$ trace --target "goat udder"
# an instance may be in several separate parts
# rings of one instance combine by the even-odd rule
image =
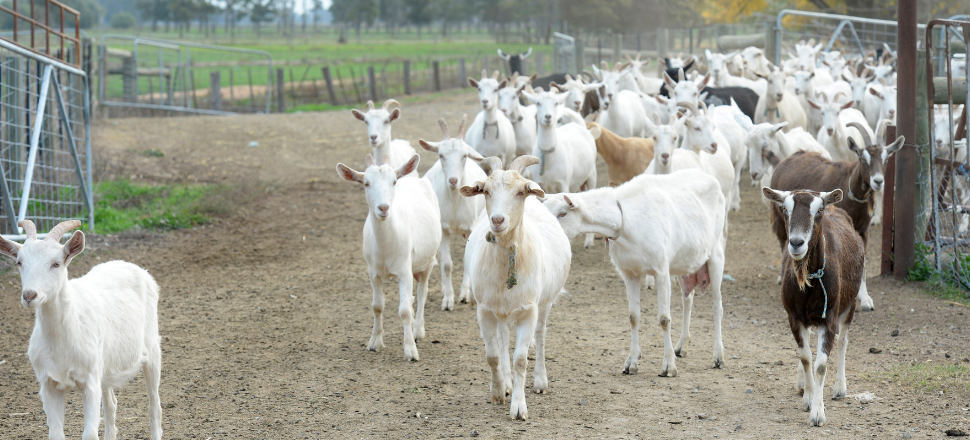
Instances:
[[[684,296],[689,296],[696,286],[703,292],[710,283],[710,276],[707,263],[705,263],[702,267],[695,272],[688,275],[681,276],[681,280]]]

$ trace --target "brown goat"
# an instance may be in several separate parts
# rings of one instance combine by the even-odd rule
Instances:
[[[595,122],[587,122],[587,126],[594,138],[597,151],[604,159],[607,165],[610,186],[617,186],[626,182],[643,173],[653,158],[654,152],[654,142],[652,138],[640,138],[636,137],[624,138],[617,135]]]
[[[859,128],[866,146],[862,148],[849,137],[849,146],[858,156],[858,162],[839,162],[827,160],[816,153],[798,152],[783,160],[776,166],[771,182],[771,188],[789,191],[803,189],[818,191],[831,191],[841,188],[847,197],[837,205],[850,216],[853,227],[866,245],[875,202],[875,191],[881,190],[884,183],[884,166],[887,159],[901,148],[905,138],[901,136],[889,146],[873,145],[865,130]],[[770,224],[783,249],[788,238],[780,207],[773,205],[770,209]],[[864,311],[875,310],[864,279],[858,296],[861,302],[860,309]],[[858,123],[847,124],[852,127]]]
[[[845,358],[848,340],[848,331],[855,312],[856,297],[864,275],[865,250],[861,237],[853,230],[851,218],[845,211],[834,206],[842,200],[842,191],[836,188],[833,192],[795,191],[778,191],[765,187],[762,194],[777,207],[784,209],[783,219],[788,237],[783,262],[782,300],[788,315],[791,330],[798,348],[801,363],[796,380],[796,389],[803,392],[803,408],[811,413],[809,420],[812,426],[822,426],[825,422],[823,392],[828,355],[833,347],[836,336],[840,337],[840,349],[837,361],[837,371],[832,399],[840,399],[846,395]],[[815,328],[818,338],[817,356],[813,368],[810,335],[810,328]]]

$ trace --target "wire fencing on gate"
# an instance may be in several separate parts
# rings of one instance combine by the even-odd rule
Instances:
[[[155,115],[165,112],[207,114],[272,112],[274,86],[273,59],[269,52],[258,50],[138,37],[128,35],[106,34],[100,38],[98,60],[98,102],[104,107],[122,109],[126,116],[137,114]]]
[[[917,268],[930,273],[939,274],[940,280],[958,285],[964,289],[970,289],[970,159],[967,154],[967,103],[970,99],[966,76],[956,78],[953,73],[960,70],[965,76],[970,69],[966,46],[963,46],[962,66],[958,69],[953,57],[956,53],[951,43],[952,38],[942,38],[940,42],[943,50],[940,54],[943,66],[937,66],[932,57],[926,59],[927,95],[930,104],[927,109],[929,142],[929,172],[920,184],[923,209],[917,211],[917,254],[923,261],[917,261]],[[941,36],[957,31],[964,42],[970,40],[970,21],[932,20],[926,30],[927,39],[931,38],[935,27],[939,26]],[[964,103],[962,110],[956,106]],[[924,272],[921,277],[929,278]]]
[[[815,39],[824,46],[823,51],[836,50],[841,51],[848,59],[863,55],[870,50],[880,49],[885,42],[893,51],[897,51],[897,22],[852,16],[820,13],[787,9],[779,12],[775,22],[773,61],[777,64],[781,62],[783,53],[794,52],[794,45],[800,40]],[[918,29],[925,29],[926,25],[919,24]]]
[[[90,231],[94,229],[94,209],[91,164],[89,77],[84,68],[90,68],[90,45],[82,44],[78,27],[79,13],[53,0],[45,0],[46,18],[34,20],[32,1],[30,17],[18,11],[16,1],[11,5],[14,10],[0,5],[0,18],[13,20],[14,30],[10,38],[0,37],[0,161],[0,233],[11,239],[24,238],[17,224],[20,220],[31,219],[39,230],[48,230],[58,223],[72,219],[85,220]],[[75,27],[65,31],[66,15],[73,15]],[[30,38],[24,37],[20,31],[28,29]],[[51,17],[60,22],[59,26],[50,24]]]
[[[577,73],[576,40],[572,37],[555,31],[553,35],[554,46],[553,44],[553,72],[562,73],[566,73],[574,75]]]

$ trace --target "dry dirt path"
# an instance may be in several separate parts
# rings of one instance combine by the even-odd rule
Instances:
[[[939,438],[950,427],[970,431],[970,394],[965,383],[948,386],[943,392],[905,380],[922,366],[963,365],[970,354],[970,309],[920,293],[917,285],[872,277],[869,285],[878,311],[858,314],[851,332],[848,360],[848,393],[873,392],[881,400],[865,405],[853,399],[826,402],[828,425],[811,430],[792,387],[797,357],[775,280],[779,258],[758,193],[744,182],[741,211],[731,215],[727,271],[738,281],[724,283],[726,369],[711,370],[712,318],[709,295],[700,295],[695,303],[689,357],[678,359],[679,377],[657,378],[662,351],[654,291],[644,291],[643,357],[639,375],[621,375],[630,340],[624,287],[608,260],[602,239],[590,251],[576,245],[567,293],[554,307],[547,337],[551,394],[527,396],[531,420],[513,423],[506,407],[487,404],[489,376],[473,308],[460,304],[453,312],[441,312],[438,270],[432,275],[427,314],[427,339],[418,343],[422,361],[405,363],[400,344],[401,328],[393,313],[385,319],[387,349],[375,354],[364,349],[371,329],[370,291],[359,243],[366,210],[362,190],[336,178],[335,162],[363,167],[365,127],[346,112],[100,121],[95,134],[101,177],[122,176],[146,182],[227,182],[259,193],[235,215],[201,228],[163,234],[126,234],[90,237],[90,247],[70,270],[77,277],[99,262],[121,258],[148,268],[162,285],[160,312],[164,367],[161,388],[166,439],[432,438],[468,436],[474,430],[483,438],[827,438],[902,438],[902,429],[915,438]],[[0,275],[0,361],[0,438],[45,438],[46,426],[35,378],[25,356],[33,316],[18,305],[19,279],[9,270]],[[439,139],[438,116],[456,124],[461,111],[475,112],[475,97],[470,93],[407,106],[394,131],[397,137]],[[120,438],[147,437],[146,395],[141,377],[118,393]],[[68,399],[68,437],[79,437],[82,420],[78,393]],[[673,327],[677,333],[681,323],[679,301],[675,301]],[[431,166],[434,155],[422,153],[421,172]],[[165,157],[147,157],[139,151],[161,149]],[[397,295],[388,293],[389,310],[396,309]],[[457,273],[461,273],[461,249],[455,249]]]

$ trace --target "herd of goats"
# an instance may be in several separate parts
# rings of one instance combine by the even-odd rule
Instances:
[[[535,346],[534,392],[548,390],[544,348],[547,318],[567,279],[571,261],[570,240],[583,234],[585,248],[593,247],[595,234],[606,238],[610,258],[625,283],[630,311],[631,347],[622,372],[635,375],[639,367],[640,288],[656,288],[665,349],[659,376],[677,376],[675,358],[687,355],[694,292],[711,291],[714,305],[713,368],[724,368],[721,295],[729,212],[740,209],[741,169],[747,164],[753,184],[759,184],[783,255],[781,293],[801,361],[796,381],[812,426],[825,424],[823,389],[828,354],[840,338],[834,400],[846,396],[845,358],[849,327],[856,309],[875,309],[865,285],[865,245],[870,224],[878,223],[886,160],[902,146],[902,136],[887,145],[881,132],[895,117],[895,77],[892,51],[880,50],[851,57],[802,41],[788,60],[776,67],[756,47],[730,54],[706,53],[707,66],[693,59],[665,59],[663,78],[646,77],[639,56],[611,69],[594,67],[585,76],[536,79],[518,75],[524,54],[504,56],[516,74],[504,80],[483,71],[481,79],[467,79],[478,92],[481,110],[468,126],[464,115],[454,137],[441,119],[442,141],[418,140],[421,147],[439,158],[422,178],[416,171],[420,157],[408,141],[392,138],[391,126],[403,113],[394,99],[352,114],[365,123],[374,155],[367,154],[364,172],[337,164],[339,177],[363,186],[369,210],[363,230],[363,251],[373,292],[374,325],[367,349],[383,348],[384,280],[398,283],[405,359],[420,359],[415,341],[425,338],[424,313],[431,270],[440,263],[443,310],[454,309],[451,240],[466,240],[458,301],[474,303],[491,373],[491,402],[510,403],[510,417],[528,419],[525,386],[529,349]],[[159,287],[147,271],[122,260],[99,264],[83,277],[68,280],[67,266],[85,247],[84,233],[76,230],[64,246],[59,239],[81,225],[79,221],[65,221],[40,238],[32,221],[19,222],[26,235],[23,245],[0,237],[0,253],[15,259],[22,283],[21,305],[36,312],[27,354],[38,381],[51,439],[64,439],[65,400],[71,389],[83,390],[84,439],[97,439],[103,410],[105,439],[116,439],[116,391],[142,369],[147,379],[151,438],[162,438],[159,391],[161,356],[157,311]],[[684,304],[682,333],[675,347],[670,335],[672,276],[677,276]],[[596,153],[607,163],[610,185],[597,188]],[[817,355],[813,366],[809,330],[817,332]],[[510,358],[510,327],[515,327],[515,346]]]

